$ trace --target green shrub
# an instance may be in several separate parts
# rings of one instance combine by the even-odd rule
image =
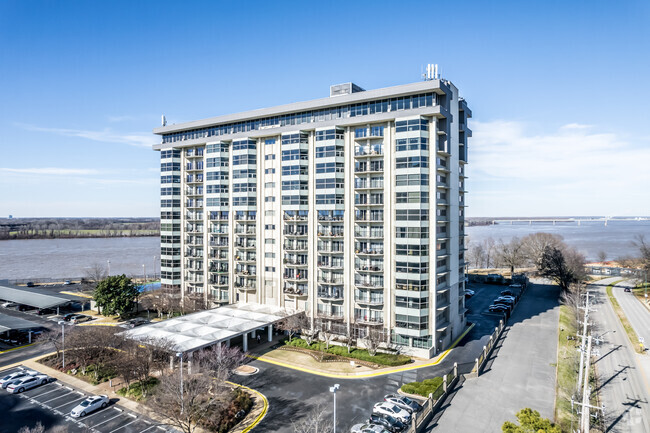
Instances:
[[[443,378],[441,377],[436,377],[434,378],[426,379],[421,382],[413,382],[405,384],[401,387],[401,390],[406,393],[424,396],[428,398],[429,394],[433,394],[434,399],[442,395],[443,389],[442,390]]]
[[[322,351],[330,354],[364,361],[386,366],[397,366],[406,364],[411,362],[411,358],[405,355],[396,354],[378,353],[373,356],[369,354],[367,350],[363,349],[354,348],[348,353],[347,347],[332,345],[327,350],[325,342],[315,342],[310,345],[303,339],[297,338],[290,341],[285,341],[285,345],[318,351]]]

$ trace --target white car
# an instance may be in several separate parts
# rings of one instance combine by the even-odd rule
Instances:
[[[18,304],[11,302],[4,302],[6,303],[2,303],[0,306],[4,308],[10,308],[18,306]]]
[[[387,402],[381,402],[374,405],[373,409],[373,413],[390,415],[404,423],[409,423],[411,418],[411,414],[407,411],[399,407],[394,404]]]
[[[50,379],[47,375],[40,374],[35,376],[27,376],[16,380],[10,383],[6,388],[9,393],[20,393],[26,390],[28,390],[37,386],[47,384]]]
[[[395,394],[389,394],[384,397],[384,401],[395,405],[411,413],[419,411],[422,409],[421,405],[408,397]]]
[[[71,410],[70,415],[73,417],[83,417],[88,414],[92,412],[101,408],[102,409],[108,406],[109,402],[109,399],[107,395],[100,395],[96,396],[91,396],[83,401],[78,405]]]
[[[9,384],[19,379],[24,378],[28,376],[34,376],[40,374],[33,370],[20,370],[22,371],[15,372],[5,376],[0,379],[0,387],[5,390]]]
[[[375,424],[357,424],[352,426],[351,433],[391,433],[382,426]]]

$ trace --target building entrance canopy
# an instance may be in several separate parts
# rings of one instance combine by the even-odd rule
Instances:
[[[190,314],[128,330],[124,334],[129,338],[142,341],[154,339],[163,339],[174,345],[177,352],[191,352],[223,342],[278,322],[296,312],[268,305],[254,304],[232,304],[212,309]]]

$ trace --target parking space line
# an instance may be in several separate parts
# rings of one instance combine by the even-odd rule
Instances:
[[[86,420],[92,417],[97,415],[98,414],[106,412],[104,411],[98,410],[93,413],[88,415],[83,419]],[[115,410],[120,412],[121,415],[122,410],[115,407],[111,407],[111,409]]]
[[[137,418],[135,415],[129,414],[127,414],[133,417],[134,419],[128,423],[109,432],[109,433],[113,433],[135,422],[139,420]]]
[[[159,426],[153,425],[149,427],[144,430],[143,430],[139,433],[143,433],[153,428],[157,427]]]
[[[74,392],[72,391],[70,391],[60,396],[55,397],[51,399],[41,402],[41,403],[45,404],[50,402],[51,401],[55,400],[70,394]]]
[[[78,393],[83,396],[82,397],[81,399],[76,399],[70,402],[62,404],[62,405],[53,408],[53,409],[57,409],[59,408],[78,401],[82,401],[86,398],[85,397],[82,393]]]
[[[120,410],[120,413],[114,417],[104,421],[100,423],[89,427],[93,428],[93,429],[98,427],[99,426],[108,422],[118,417],[123,415]],[[120,409],[115,409],[118,410]]]
[[[51,384],[59,387],[57,388],[55,388],[49,391],[39,394],[36,395],[38,396],[42,396],[44,395],[52,392],[62,390],[60,389],[64,387],[63,386],[59,384]],[[44,386],[48,386],[46,385],[42,386],[41,388],[42,390]]]

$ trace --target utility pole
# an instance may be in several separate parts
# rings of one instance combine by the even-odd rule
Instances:
[[[578,390],[581,387],[583,378],[584,355],[585,353],[585,340],[587,336],[588,323],[589,313],[589,293],[587,290],[584,310],[585,310],[583,321],[583,331],[581,337],[581,342],[580,353],[581,351],[580,360],[579,374],[578,385]],[[578,307],[579,309],[584,307]]]
[[[592,339],[591,334],[587,339],[587,346],[585,366],[584,380],[583,389],[581,421],[581,433],[589,433],[590,429],[590,407],[589,409],[590,401],[589,373],[590,363],[590,355]]]

